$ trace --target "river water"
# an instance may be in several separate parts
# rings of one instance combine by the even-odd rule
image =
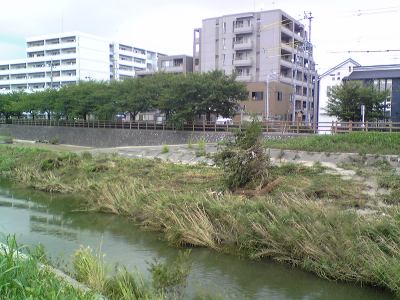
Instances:
[[[97,249],[100,245],[107,263],[124,265],[129,269],[138,269],[148,278],[148,263],[155,259],[168,261],[176,257],[178,249],[168,246],[157,233],[143,231],[126,218],[106,214],[77,212],[77,201],[68,197],[51,195],[35,191],[18,188],[0,180],[0,234],[15,234],[19,242],[31,246],[42,244],[50,256],[61,258],[66,265],[70,265],[72,253],[82,245]],[[394,298],[391,294],[381,290],[368,287],[361,287],[349,284],[330,282],[319,278],[309,273],[294,269],[289,266],[268,261],[251,261],[230,255],[221,254],[207,249],[192,249],[191,257],[193,264],[186,290],[186,296],[189,300],[194,295],[205,291],[212,295],[222,295],[226,299],[390,299]]]

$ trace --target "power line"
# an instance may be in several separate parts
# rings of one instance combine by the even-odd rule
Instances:
[[[396,52],[400,52],[400,49],[388,49],[386,50],[356,50],[338,51],[329,51],[326,53],[381,53]]]

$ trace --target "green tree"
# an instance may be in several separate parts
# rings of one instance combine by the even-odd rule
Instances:
[[[151,81],[149,77],[145,78],[135,78],[127,79],[121,82],[115,82],[112,84],[115,97],[116,95],[117,105],[120,112],[127,113],[130,115],[130,119],[134,120],[139,112],[145,112],[150,110],[152,106],[152,102],[155,95],[154,88]]]
[[[382,92],[369,85],[365,86],[360,82],[356,81],[346,81],[340,85],[332,88],[328,101],[327,110],[328,115],[338,117],[338,119],[345,121],[361,121],[362,117],[361,112],[361,106],[365,104],[365,120],[370,121],[385,118],[384,101],[388,95],[387,91]]]

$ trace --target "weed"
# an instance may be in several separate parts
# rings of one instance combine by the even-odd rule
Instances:
[[[178,299],[183,298],[183,294],[187,283],[187,278],[190,272],[191,268],[191,263],[189,259],[190,254],[190,250],[185,251],[179,251],[177,259],[173,262],[167,263],[162,263],[156,260],[151,263],[150,264],[149,270],[152,274],[153,286],[156,290],[161,292],[169,296],[169,298]]]
[[[91,160],[93,159],[93,155],[89,152],[87,151],[83,151],[81,155],[84,160]]]
[[[197,148],[196,151],[196,156],[198,157],[205,156],[206,154],[206,142],[204,138],[201,138],[198,142]]]
[[[170,151],[169,146],[165,144],[162,145],[161,153],[164,154],[171,152]]]
[[[282,149],[281,149],[277,156],[277,157],[281,162],[282,159],[285,155],[285,151]]]
[[[193,149],[193,145],[192,136],[190,136],[188,140],[188,149]]]
[[[56,137],[54,137],[50,139],[49,142],[49,143],[53,145],[57,145],[61,143],[60,142],[58,138]]]

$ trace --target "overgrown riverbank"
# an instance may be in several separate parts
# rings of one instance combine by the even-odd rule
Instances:
[[[180,252],[176,260],[168,263],[163,263],[156,261],[149,263],[149,270],[152,274],[151,279],[145,279],[139,271],[130,272],[124,268],[113,266],[114,271],[110,272],[112,266],[106,264],[102,253],[94,251],[88,247],[82,247],[75,251],[73,258],[73,269],[72,274],[68,275],[52,267],[47,259],[43,248],[39,246],[32,250],[27,247],[18,245],[14,236],[8,236],[0,246],[0,291],[1,299],[79,299],[85,300],[120,299],[144,300],[157,299],[161,300],[168,299],[183,299],[187,278],[191,268],[190,251]],[[219,297],[203,296],[209,299],[220,299]],[[200,293],[195,299],[204,299]]]
[[[206,246],[219,251],[234,252],[254,259],[267,257],[294,265],[313,272],[324,278],[343,280],[385,287],[398,294],[400,290],[400,212],[397,205],[379,208],[378,213],[368,216],[357,213],[356,209],[373,201],[362,193],[362,184],[343,180],[338,175],[325,174],[323,168],[316,164],[312,169],[289,164],[271,169],[274,179],[267,189],[251,195],[244,191],[233,194],[225,190],[219,182],[223,174],[219,169],[203,166],[184,166],[149,160],[134,160],[111,156],[92,156],[88,153],[78,155],[71,153],[60,153],[13,146],[1,146],[0,165],[1,174],[31,187],[51,192],[78,193],[86,200],[85,208],[129,216],[142,226],[163,232],[167,241],[176,245]]]

